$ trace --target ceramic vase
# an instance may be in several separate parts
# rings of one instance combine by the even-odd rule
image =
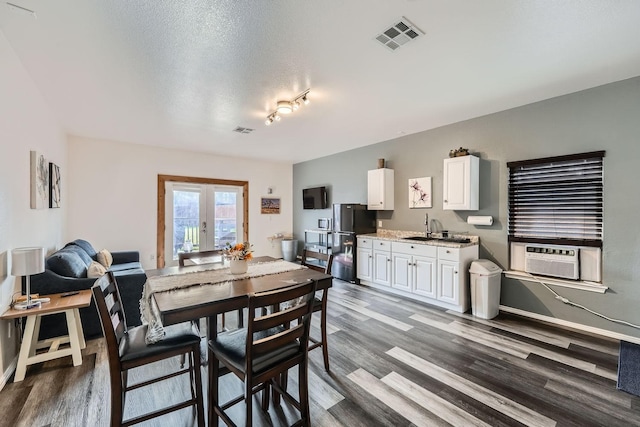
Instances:
[[[245,260],[232,260],[234,259],[230,260],[230,272],[233,274],[243,274],[247,272],[248,266],[247,261]]]

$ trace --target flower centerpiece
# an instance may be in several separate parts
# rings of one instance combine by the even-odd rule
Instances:
[[[239,243],[232,245],[227,242],[226,246],[223,250],[225,257],[230,260],[230,269],[232,274],[241,274],[246,273],[248,266],[246,262],[252,258],[252,245],[247,242]]]

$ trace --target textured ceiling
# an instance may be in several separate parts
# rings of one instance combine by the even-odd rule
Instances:
[[[54,114],[68,133],[87,137],[295,163],[421,131],[599,85],[640,75],[640,1],[545,0],[529,1],[503,0],[270,0],[135,0],[15,0],[11,2],[36,12],[37,18],[0,6],[0,28]],[[393,52],[382,46],[374,37],[404,16],[426,34]],[[310,104],[269,127],[263,123],[279,99],[289,99],[311,87]],[[256,129],[250,134],[233,133],[237,126]]]

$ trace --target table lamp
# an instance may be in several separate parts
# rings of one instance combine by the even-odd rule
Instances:
[[[45,271],[45,248],[39,247],[29,247],[25,248],[17,248],[12,250],[11,274],[14,276],[26,276],[26,291],[27,297],[26,301],[16,303],[13,308],[20,309],[28,309],[40,306],[41,301],[32,301],[30,287],[30,275],[41,273]]]

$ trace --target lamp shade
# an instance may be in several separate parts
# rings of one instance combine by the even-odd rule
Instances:
[[[11,274],[14,276],[26,276],[41,273],[45,271],[45,248],[41,247],[30,247],[26,248],[17,248],[12,250]]]

